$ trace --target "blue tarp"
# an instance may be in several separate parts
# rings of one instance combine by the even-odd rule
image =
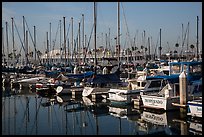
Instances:
[[[163,79],[167,80],[171,83],[178,83],[179,81],[179,74],[171,74],[173,75],[168,76],[170,75],[162,75],[156,76],[158,75],[154,76],[147,76],[146,78],[147,80],[156,79]]]
[[[88,71],[88,72],[77,74],[66,74],[65,76],[69,78],[81,79],[90,77],[95,73],[91,71]]]
[[[115,73],[107,74],[98,74],[94,76],[95,77],[90,79],[89,78],[88,83],[97,84],[106,84],[111,83],[109,84],[114,83],[120,83],[121,82],[120,77],[120,72],[118,69]]]

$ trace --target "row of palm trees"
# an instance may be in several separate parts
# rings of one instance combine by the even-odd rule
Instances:
[[[19,54],[9,53],[8,57],[9,59],[13,59],[13,56],[15,59],[19,59],[21,56],[20,52]],[[131,48],[127,48],[127,50],[125,51],[129,52],[129,55],[130,53],[131,55],[132,51],[137,51],[138,49],[138,47],[136,46],[132,46]],[[146,56],[147,55],[146,53],[148,49],[148,48],[143,46],[142,44],[141,47],[140,47],[143,52],[143,54],[144,52]],[[179,44],[177,43],[176,42],[175,46],[177,49],[178,50],[174,50],[173,53],[176,54],[178,53]],[[34,52],[32,51],[30,52],[29,52],[27,56],[31,58],[33,58]],[[190,47],[192,51],[193,54],[193,52],[195,47],[192,43],[190,46]],[[43,54],[40,50],[39,50],[35,53],[40,56]],[[88,54],[92,54],[94,52],[88,51]],[[2,57],[5,58],[5,54],[2,54]],[[159,50],[162,50],[162,47],[159,47]],[[172,51],[168,51],[171,53],[172,53]],[[99,49],[96,51],[100,51]],[[108,49],[109,53],[110,51]],[[138,51],[139,53],[141,52],[139,51]],[[107,50],[105,50],[106,51],[107,53]]]

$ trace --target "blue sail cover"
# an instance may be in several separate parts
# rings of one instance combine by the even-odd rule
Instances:
[[[77,74],[66,74],[65,76],[69,78],[81,79],[90,77],[95,73],[91,71],[88,71],[88,72]]]
[[[56,78],[60,73],[61,72],[57,70],[53,71],[46,71],[45,69],[44,73],[45,72],[46,77],[49,77]]]
[[[113,83],[117,83],[121,82],[120,78],[115,74],[100,74],[96,75],[96,77],[92,79],[92,83],[95,84],[104,84]]]
[[[97,84],[106,84],[111,83],[109,84],[114,83],[120,83],[121,82],[120,77],[120,73],[119,68],[116,72],[109,74],[98,74],[94,76],[95,77],[90,79],[89,78],[88,83]]]

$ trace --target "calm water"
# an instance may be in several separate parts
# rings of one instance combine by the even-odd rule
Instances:
[[[202,135],[202,124],[201,120],[181,117],[179,111],[161,112],[160,113],[151,111],[137,109],[132,106],[126,106],[124,107],[116,105],[112,105],[105,100],[94,103],[88,98],[81,98],[75,99],[68,95],[58,96],[58,98],[62,99],[64,103],[58,103],[56,97],[42,97],[38,95],[33,91],[5,88],[3,88],[2,93],[2,135],[145,135],[149,134],[160,135]]]

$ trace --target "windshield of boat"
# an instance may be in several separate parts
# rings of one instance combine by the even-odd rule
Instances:
[[[202,67],[201,64],[197,64],[199,65],[191,65],[189,68],[189,75],[193,75],[193,76],[197,75],[201,75],[202,71]]]
[[[180,74],[181,68],[181,64],[173,64],[170,69],[173,75],[174,74]]]

